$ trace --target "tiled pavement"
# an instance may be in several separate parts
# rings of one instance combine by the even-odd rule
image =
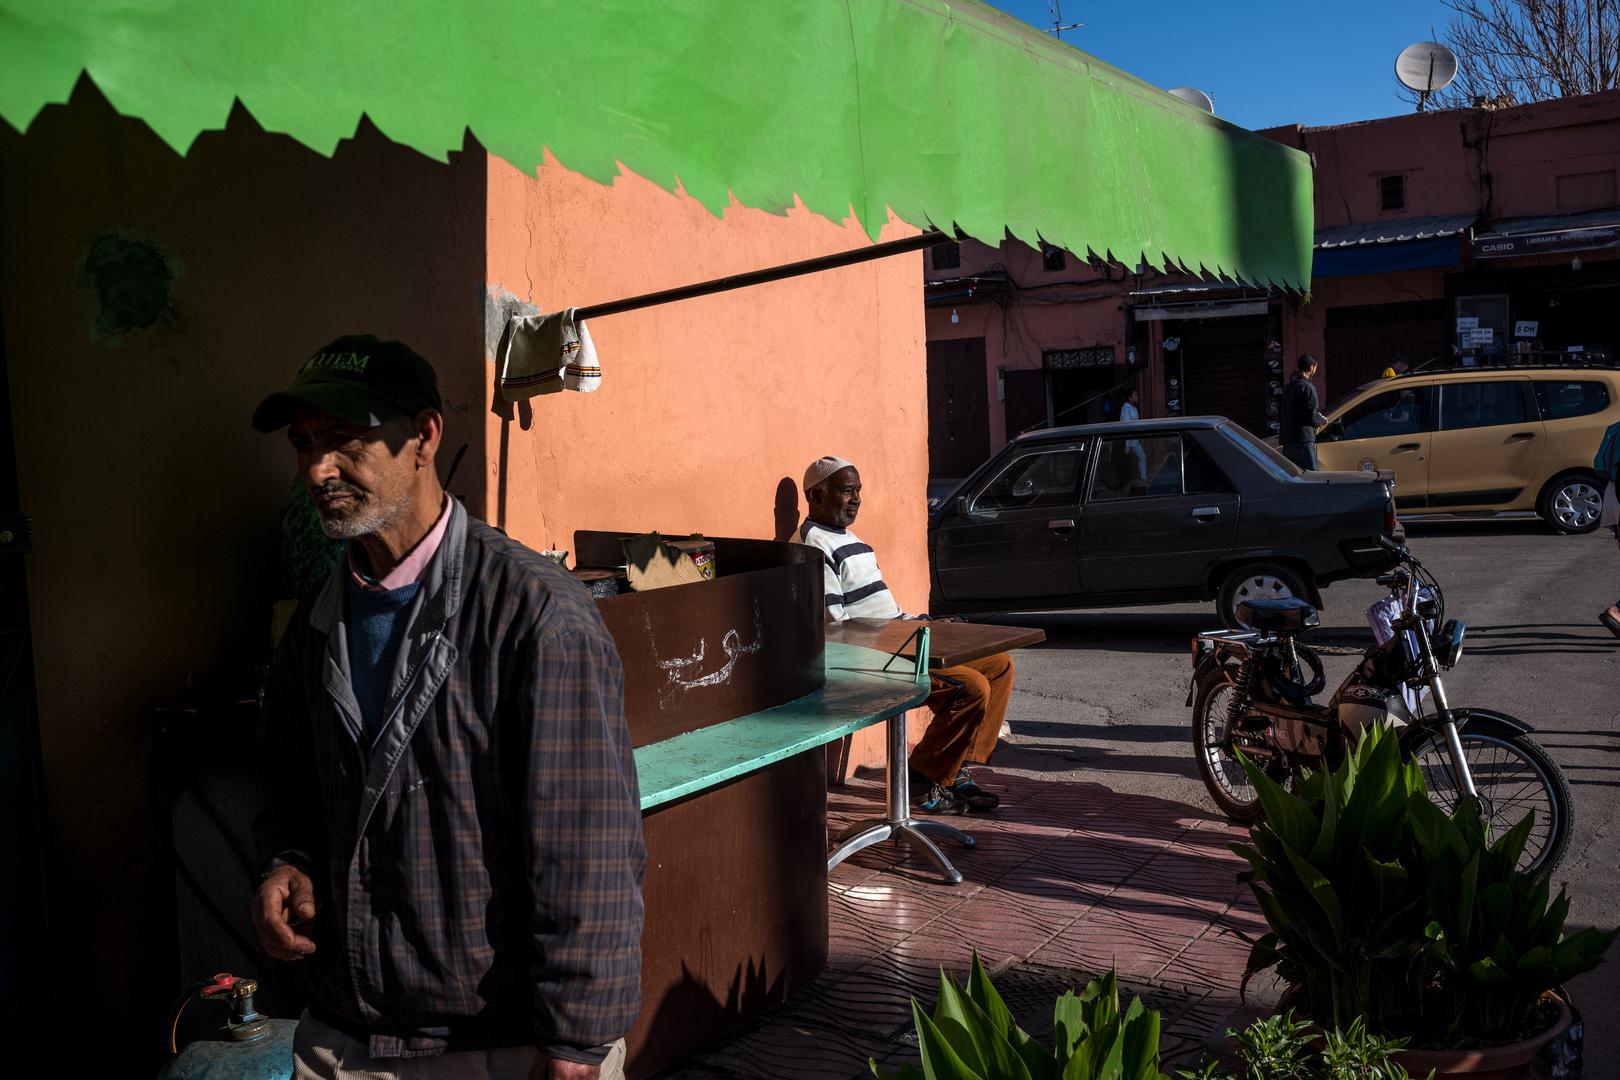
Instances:
[[[904,1061],[917,1061],[909,1004],[913,994],[931,1011],[941,965],[965,975],[975,946],[1010,1000],[1021,995],[1033,1008],[1020,1019],[1031,1033],[1050,1039],[1051,1005],[1062,989],[1116,965],[1122,985],[1162,1011],[1164,1061],[1197,1059],[1210,1033],[1222,1029],[1239,1004],[1238,986],[1249,947],[1231,929],[1253,936],[1265,928],[1248,890],[1235,879],[1245,864],[1225,848],[1245,832],[1189,806],[1118,793],[1094,784],[1024,778],[981,768],[975,778],[1004,801],[997,811],[948,820],[974,833],[979,845],[970,851],[948,840],[941,844],[966,880],[947,886],[925,859],[892,842],[874,845],[835,868],[831,876],[829,965],[816,982],[759,1020],[665,1073],[666,1080],[843,1080],[870,1076],[869,1057],[891,1071]],[[862,778],[830,791],[828,824],[832,834],[859,818],[883,815],[882,778]]]

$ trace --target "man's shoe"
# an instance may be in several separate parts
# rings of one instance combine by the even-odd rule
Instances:
[[[966,814],[970,808],[968,802],[950,788],[933,781],[915,770],[910,771],[911,805],[926,814],[957,816]]]
[[[966,767],[961,767],[950,790],[975,810],[990,810],[999,806],[999,797],[982,789],[975,783]]]

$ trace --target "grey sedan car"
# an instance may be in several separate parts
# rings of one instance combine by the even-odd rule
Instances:
[[[1379,536],[1399,536],[1392,493],[1393,472],[1304,472],[1245,429],[1223,417],[1187,417],[1071,427],[1027,434],[1014,440],[937,503],[930,514],[931,612],[935,615],[1098,607],[1214,600],[1223,623],[1236,627],[1235,608],[1245,598],[1298,596],[1320,606],[1320,588],[1340,579],[1377,576],[1391,564]]]

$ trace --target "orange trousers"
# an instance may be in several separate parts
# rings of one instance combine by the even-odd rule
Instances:
[[[973,662],[931,673],[933,689],[925,705],[935,714],[927,730],[910,755],[910,766],[939,784],[951,786],[964,761],[988,762],[996,745],[1012,689],[1014,666],[1009,654],[999,653]]]

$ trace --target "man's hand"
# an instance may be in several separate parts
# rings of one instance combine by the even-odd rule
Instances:
[[[528,1080],[597,1080],[600,1075],[600,1066],[569,1061],[550,1057],[542,1051],[537,1051]]]
[[[288,923],[294,919],[301,920],[313,918],[315,911],[313,884],[307,873],[297,866],[284,865],[272,871],[259,888],[252,904],[252,919],[261,943],[267,954],[274,958],[288,961],[300,959],[316,950],[316,945],[311,939],[296,933]]]

